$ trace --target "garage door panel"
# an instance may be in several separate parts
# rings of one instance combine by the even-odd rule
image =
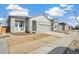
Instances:
[[[51,31],[50,30],[50,26],[48,25],[40,25],[38,31],[43,32]]]

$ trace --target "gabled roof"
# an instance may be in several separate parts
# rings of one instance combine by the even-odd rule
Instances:
[[[28,17],[26,16],[9,16],[9,18],[15,18],[22,19],[26,19]]]
[[[57,16],[56,18],[49,19],[45,14],[41,14],[36,16],[30,17],[31,18],[37,17],[42,15],[43,16],[46,18],[47,18],[47,20],[51,22],[51,23],[55,21],[56,20],[58,20]]]
[[[56,17],[52,19],[51,18],[51,22],[53,22],[57,20],[59,21],[57,17]]]
[[[21,16],[9,16],[9,18],[15,18],[22,19],[31,18],[29,19],[36,17],[41,16],[41,15],[45,17],[48,21],[52,23],[53,22],[56,20],[58,20],[58,18],[57,17],[50,19],[44,14],[40,14],[40,15],[33,16],[33,17]]]
[[[63,25],[63,26],[67,24],[64,22],[60,22],[59,25]]]
[[[30,19],[36,17],[40,16],[44,16],[47,20],[51,22],[51,21],[45,14],[41,14],[36,16],[30,17]]]

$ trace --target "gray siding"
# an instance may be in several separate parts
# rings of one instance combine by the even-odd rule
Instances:
[[[39,32],[44,32],[51,31],[51,23],[50,22],[45,16],[41,15],[40,16],[34,17],[30,19],[30,32],[32,33],[33,32],[32,27],[32,23],[33,19],[35,21],[37,21],[37,31],[34,31],[38,33]]]

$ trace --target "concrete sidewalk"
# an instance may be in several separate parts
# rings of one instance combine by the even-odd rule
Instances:
[[[7,38],[0,38],[0,54],[7,54],[8,52],[8,47],[7,42]]]

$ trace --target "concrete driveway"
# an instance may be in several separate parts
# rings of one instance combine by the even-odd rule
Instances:
[[[17,54],[28,54],[26,53],[31,54],[45,54],[51,51],[53,51],[53,49],[55,49],[57,47],[69,47],[69,46],[74,39],[76,38],[77,34],[76,32],[71,32],[70,34],[66,34],[54,32],[48,32],[44,33],[39,34],[41,33],[38,34],[30,35],[25,36],[27,35],[21,36],[14,36],[14,35],[7,38],[7,42],[6,40],[5,42],[3,38],[4,44],[7,45],[8,45],[8,50],[6,51],[10,54],[14,54],[12,53]],[[6,48],[2,49],[4,50]],[[3,46],[5,47],[7,46]],[[6,44],[5,43],[6,42]]]
[[[48,34],[59,37],[63,37],[68,34],[63,33],[60,33],[52,31],[50,32],[43,32],[47,34]]]

